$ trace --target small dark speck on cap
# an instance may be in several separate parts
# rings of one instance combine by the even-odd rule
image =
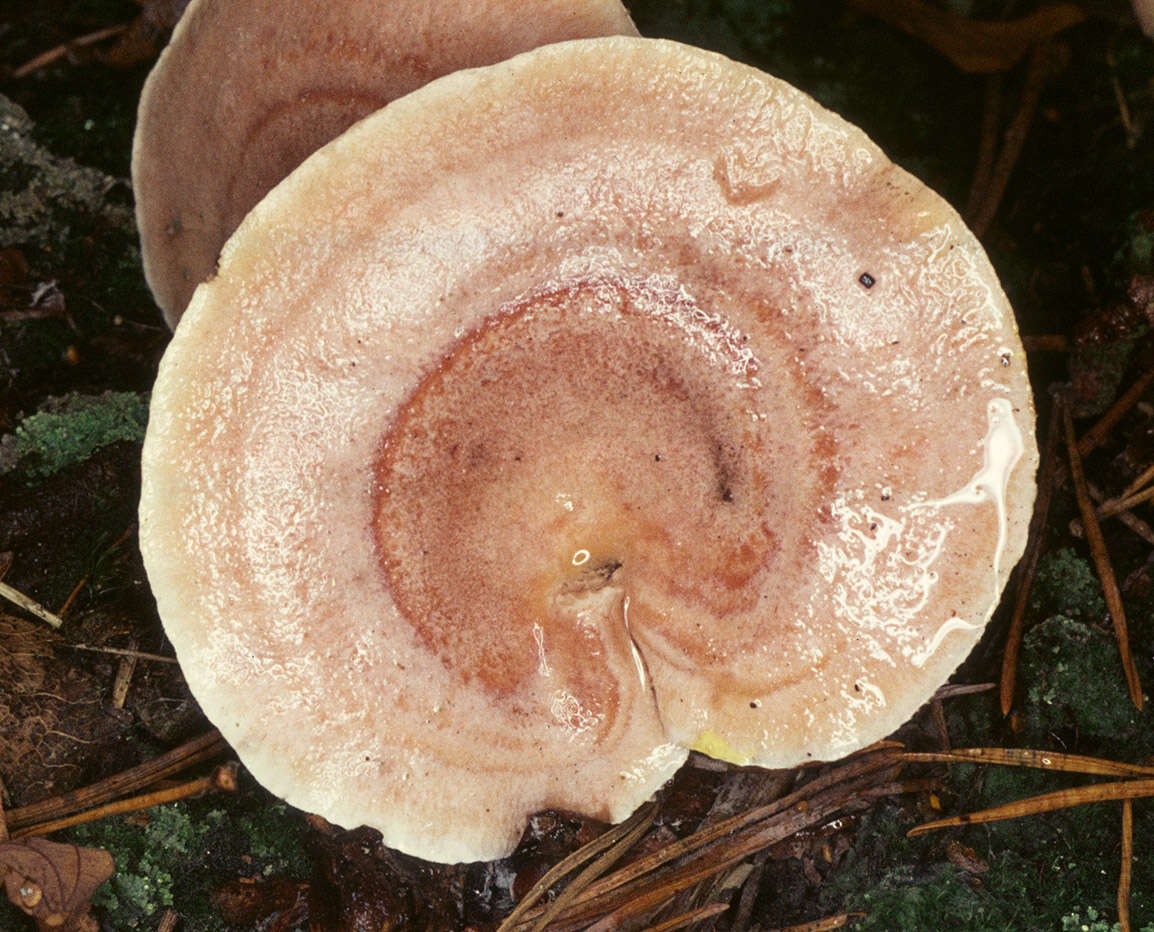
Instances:
[[[858,280],[861,285],[867,289],[872,288],[876,282],[876,280],[872,275],[867,272],[864,272],[859,276]]]

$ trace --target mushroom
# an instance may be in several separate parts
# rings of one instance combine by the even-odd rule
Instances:
[[[1135,15],[1143,32],[1148,36],[1154,38],[1154,0],[1131,0]]]
[[[438,862],[495,858],[514,848],[529,813],[552,806],[619,821],[667,781],[693,748],[735,763],[779,767],[842,756],[892,732],[935,692],[976,643],[1025,540],[1037,460],[1031,396],[1013,315],[978,242],[944,201],[887,159],[865,135],[782,81],[708,52],[660,40],[614,37],[549,45],[493,66],[446,76],[387,106],[312,156],[251,211],[223,251],[218,276],[198,289],[161,365],[144,452],[139,537],[160,613],[194,694],[258,780],[293,804],[343,825],[375,825],[388,845]]]
[[[192,0],[146,83],[140,102],[131,166],[146,279],[170,326],[176,325],[197,284],[212,275],[221,246],[253,205],[304,158],[364,116],[442,74],[498,61],[549,42],[618,33],[636,35],[636,30],[619,0],[393,0],[385,4],[352,0]]]

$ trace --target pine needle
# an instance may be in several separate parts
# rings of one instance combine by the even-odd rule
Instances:
[[[671,932],[688,927],[694,923],[710,918],[728,910],[728,904],[716,903],[680,915],[664,921],[656,925],[647,928],[642,932]],[[595,932],[595,928],[591,928],[588,932]]]
[[[814,921],[767,931],[768,932],[826,932],[845,927],[852,919],[865,917],[865,913],[847,913]]]
[[[613,866],[621,857],[625,855],[650,827],[656,815],[656,806],[651,804],[622,825],[627,829],[618,834],[608,849],[582,870],[541,916],[532,928],[532,932],[542,932],[550,922],[571,904],[590,884]]]
[[[1154,488],[1154,464],[1151,464],[1135,479],[1125,488],[1120,498],[1124,499],[1129,498],[1137,494],[1146,486],[1150,488]]]
[[[560,880],[617,843],[624,836],[631,832],[638,822],[643,821],[650,825],[654,814],[653,807],[647,807],[640,810],[627,820],[609,830],[564,858],[542,876],[498,927],[497,932],[507,932],[514,927],[531,908]]]
[[[1154,767],[1108,760],[1080,755],[1059,753],[1032,749],[1004,748],[959,748],[945,752],[908,752],[900,756],[903,761],[911,763],[965,763],[1019,766],[1073,773],[1121,777],[1154,776]]]
[[[907,837],[915,837],[941,828],[997,821],[1053,811],[1064,808],[1098,802],[1150,797],[1154,795],[1154,779],[1141,779],[1110,783],[1101,783],[1046,793],[972,813],[946,818],[914,827],[907,832]]]
[[[1088,491],[1077,440],[1068,406],[1063,404],[1063,415],[1071,474],[1086,537],[1113,623],[1125,676],[1132,701],[1137,709],[1142,710],[1143,699],[1138,670],[1131,651],[1124,608],[1107,547]]]
[[[1057,464],[1057,447],[1060,434],[1058,418],[1064,403],[1062,399],[1054,398],[1048,424],[1046,445],[1042,455],[1034,513],[1030,521],[1026,554],[1023,559],[1009,630],[1004,650],[1000,689],[1001,708],[1003,715],[1008,715],[1012,708],[1018,659],[1029,598],[1040,553],[1054,487]]]
[[[179,785],[120,800],[66,817],[43,823],[27,826],[10,832],[12,838],[49,834],[62,829],[116,815],[134,812],[217,790],[234,792],[237,788],[236,775],[239,765],[234,761],[216,767],[211,774]]]
[[[602,880],[589,892],[589,896],[601,895],[651,872],[664,864],[691,854],[711,844],[792,809],[804,814],[809,807],[809,798],[851,780],[894,766],[895,756],[893,749],[888,749],[855,757],[847,764],[811,781],[799,790],[764,806],[739,814],[701,830],[690,836],[672,843]]]
[[[1130,900],[1132,876],[1133,846],[1133,804],[1130,798],[1123,799],[1122,820],[1121,863],[1117,896],[1117,907],[1121,932],[1131,932],[1130,913]]]
[[[1154,382],[1154,366],[1140,375],[1134,382],[1081,438],[1077,445],[1078,452],[1083,458],[1099,446],[1122,418],[1141,398],[1145,392]]]
[[[860,798],[869,787],[893,778],[887,773],[900,765],[900,746],[886,745],[861,752],[840,766],[814,778],[792,794],[700,829],[596,880],[593,865],[585,869],[549,908],[528,906],[530,896],[537,896],[576,866],[575,860],[543,877],[521,906],[500,927],[501,932],[544,928],[568,930],[617,927],[626,920],[636,920],[666,905],[676,894],[721,873],[801,830],[822,822]],[[618,831],[615,843],[602,858],[618,858],[644,833],[645,822],[638,833]],[[588,852],[576,852],[588,861]]]

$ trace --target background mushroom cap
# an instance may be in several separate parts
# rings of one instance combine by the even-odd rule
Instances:
[[[332,0],[192,0],[143,89],[134,141],[132,172],[145,276],[170,326],[177,324],[196,286],[212,274],[221,247],[251,207],[307,156],[371,112],[443,74],[495,62],[549,42],[621,33],[635,36],[636,30],[619,0],[390,0],[386,3]]]
[[[374,825],[389,845],[437,861],[495,858],[514,847],[528,814],[550,805],[619,820],[650,795],[695,748],[735,762],[782,766],[842,756],[891,732],[934,692],[975,644],[1025,541],[1037,461],[1030,391],[1013,317],[981,247],[946,203],[888,160],[863,134],[785,83],[711,53],[657,40],[614,38],[551,45],[491,67],[449,75],[390,105],[311,157],[252,212],[223,251],[218,276],[198,290],[160,368],[144,452],[141,545],[162,618],[196,697],[259,780],[294,804],[344,825]]]

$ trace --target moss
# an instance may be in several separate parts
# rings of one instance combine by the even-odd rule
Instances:
[[[1120,922],[1111,923],[1105,917],[1105,913],[1093,907],[1087,907],[1083,910],[1077,910],[1062,918],[1061,932],[1121,932],[1122,927]],[[1136,932],[1154,932],[1154,923],[1149,923],[1139,928]]]
[[[105,848],[112,854],[118,868],[112,880],[98,891],[92,902],[102,912],[107,927],[123,930],[155,928],[159,912],[173,906],[186,920],[187,928],[201,932],[223,932],[227,928],[212,908],[212,892],[218,885],[235,877],[285,875],[300,878],[308,874],[308,863],[303,853],[300,823],[283,803],[269,802],[262,796],[229,800],[223,809],[220,798],[188,801],[152,808],[144,825],[121,820],[109,820],[72,829],[70,841]]]
[[[1022,681],[1028,684],[1024,713],[1027,735],[1036,739],[1073,728],[1080,736],[1108,742],[1118,748],[1125,748],[1128,757],[1134,759],[1154,750],[1154,739],[1150,737],[1149,713],[1137,711],[1130,701],[1114,637],[1101,629],[1066,615],[1055,615],[1030,630],[1024,638],[1021,657]]]
[[[1124,243],[1115,258],[1115,264],[1119,271],[1119,277],[1124,279],[1129,273],[1154,274],[1154,209],[1147,208],[1133,212],[1127,220],[1124,232]]]
[[[28,928],[30,923],[25,914],[9,901],[6,896],[0,896],[0,929],[6,930],[16,930]]]
[[[311,868],[301,844],[301,829],[286,804],[277,802],[257,809],[251,813],[240,817],[234,823],[235,827],[248,842],[249,855],[261,865],[263,875],[284,874],[295,876],[306,876]]]
[[[1064,548],[1044,554],[1039,560],[1030,596],[1031,609],[1041,617],[1060,614],[1083,620],[1102,618],[1106,611],[1101,585],[1088,560],[1079,556],[1073,548]]]
[[[89,457],[99,448],[121,441],[141,443],[148,420],[148,397],[141,394],[108,392],[96,396],[76,394],[50,399],[36,414],[23,418],[12,433],[0,439],[0,474],[20,468],[29,479],[43,479]]]
[[[894,807],[887,806],[870,814],[861,826],[853,848],[821,891],[822,911],[848,911],[866,914],[850,927],[861,932],[886,932],[948,928],[958,932],[985,932],[997,928],[1026,928],[1027,907],[1017,889],[1006,890],[975,877],[949,863],[937,850],[938,839],[908,839],[905,833],[908,826],[898,817]]]
[[[192,847],[197,847],[196,837],[203,828],[193,824],[187,810],[178,804],[151,809],[146,824],[137,825],[118,820],[85,825],[73,830],[72,839],[75,843],[105,848],[112,854],[117,868],[113,878],[94,895],[93,904],[106,913],[116,929],[148,928],[150,918],[174,903],[174,869]]]
[[[1114,929],[1115,910],[1097,904],[1113,904],[1118,870],[1117,848],[1119,831],[1116,805],[1092,805],[1036,816],[970,827],[911,839],[904,834],[913,821],[904,817],[898,803],[887,803],[865,816],[850,850],[823,886],[820,896],[821,912],[865,912],[850,927],[858,932],[947,929],[957,932],[988,932],[992,929],[1065,930],[1074,919],[1095,931]],[[980,796],[965,808],[980,808],[1067,785],[1058,775],[1019,768],[987,767],[982,774]],[[972,847],[991,867],[977,877],[948,862],[944,848],[950,838]],[[1136,864],[1131,914],[1141,923],[1154,916],[1154,895],[1140,862]],[[1140,837],[1154,829],[1154,815],[1136,810],[1135,834]],[[973,771],[967,767],[964,779],[952,768],[950,782],[959,787],[970,785]],[[1141,932],[1154,932],[1149,924]]]
[[[900,868],[886,874],[875,887],[863,894],[859,906],[868,914],[852,927],[862,932],[892,932],[899,929],[918,930],[950,927],[955,930],[986,930],[997,928],[1021,928],[1022,913],[999,902],[952,865],[941,865],[929,876],[913,884]]]

